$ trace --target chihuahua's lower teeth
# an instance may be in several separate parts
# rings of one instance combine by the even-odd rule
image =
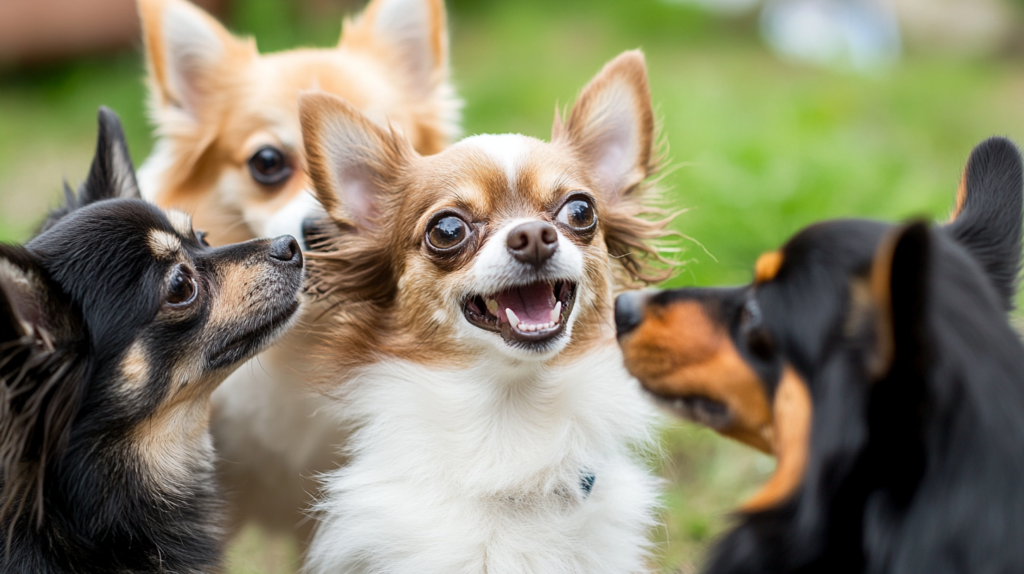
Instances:
[[[559,300],[555,305],[551,312],[550,317],[551,322],[556,324],[560,319],[561,307],[561,303]]]
[[[520,324],[519,320],[515,313],[510,309],[506,307],[506,314],[508,319],[510,323],[513,328],[518,328]]]
[[[486,307],[488,311],[492,314],[496,316],[498,315],[499,307],[497,301],[489,298],[486,302]]]

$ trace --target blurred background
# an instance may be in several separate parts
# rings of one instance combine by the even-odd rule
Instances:
[[[859,216],[896,220],[919,215],[943,220],[949,212],[964,162],[973,145],[995,133],[1024,142],[1024,0],[448,0],[454,82],[465,101],[464,133],[517,132],[547,139],[556,105],[566,106],[603,63],[625,49],[641,47],[647,54],[654,100],[670,159],[662,183],[669,205],[687,210],[673,224],[684,237],[671,242],[672,257],[685,263],[667,286],[749,282],[754,259],[808,223],[824,218]],[[0,241],[26,240],[48,207],[58,200],[62,178],[74,184],[86,174],[93,150],[96,106],[109,105],[122,116],[137,166],[153,145],[145,113],[144,66],[133,0],[5,0],[0,3]],[[729,511],[771,473],[773,461],[690,425],[678,422],[666,430],[660,467],[670,482],[664,526],[652,534],[663,572],[693,572],[700,564],[705,547],[729,524]],[[362,0],[204,0],[200,2],[238,33],[254,35],[262,52],[307,45],[328,46],[338,41],[342,14],[361,9]],[[251,530],[231,547],[230,574],[285,572],[294,569],[295,549]]]

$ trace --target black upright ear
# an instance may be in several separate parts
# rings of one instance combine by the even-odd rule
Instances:
[[[64,205],[51,212],[39,231],[45,231],[64,216],[76,209],[101,200],[118,198],[141,199],[133,165],[131,160],[122,126],[117,115],[108,108],[101,106],[98,112],[98,131],[96,151],[87,179],[82,183],[76,196],[65,184]]]
[[[875,353],[868,370],[875,379],[880,379],[897,369],[910,369],[919,373],[922,368],[927,347],[926,307],[928,300],[931,240],[928,224],[924,222],[914,222],[898,229],[885,238],[876,252],[871,271],[871,291],[877,308]]]
[[[58,301],[43,274],[23,248],[0,245],[0,471],[4,484],[0,492],[0,522],[10,514],[18,515],[31,510],[41,520],[41,486],[47,462],[58,456],[63,448],[78,405],[81,369],[65,339],[73,321]]]
[[[1012,142],[1004,138],[995,137],[987,140],[973,150],[965,168],[951,222],[946,227],[947,231],[977,259],[1002,297],[1007,310],[1012,309],[1021,265],[1022,219],[1022,188],[1024,184],[1024,170],[1019,150]]]

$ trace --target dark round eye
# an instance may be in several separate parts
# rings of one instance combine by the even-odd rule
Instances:
[[[200,244],[205,247],[210,247],[210,246],[206,239],[208,233],[200,230],[196,230],[195,233],[197,239]]]
[[[592,203],[589,199],[582,196],[577,196],[564,204],[557,216],[557,220],[561,223],[577,230],[587,230],[595,225],[597,217],[596,212]]]
[[[469,234],[469,229],[467,224],[459,217],[452,215],[447,215],[435,221],[427,232],[427,240],[429,245],[435,249],[441,251],[448,251],[458,246],[463,243]]]
[[[258,182],[264,185],[277,185],[283,182],[291,175],[293,170],[288,163],[284,153],[280,149],[270,146],[265,146],[260,148],[252,155],[248,161],[249,170],[253,178]]]
[[[169,305],[177,307],[185,306],[191,304],[196,298],[198,287],[195,279],[190,269],[182,265],[178,265],[173,271],[168,284],[166,300]]]

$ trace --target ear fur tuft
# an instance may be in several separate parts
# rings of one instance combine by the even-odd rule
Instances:
[[[946,227],[947,232],[972,254],[986,272],[1001,296],[1007,310],[1012,309],[1021,267],[1022,218],[1024,218],[1024,169],[1018,148],[1009,139],[993,137],[978,145],[972,152],[964,171],[951,221]]]
[[[37,527],[43,519],[42,485],[47,464],[59,456],[65,447],[70,427],[78,408],[82,370],[71,352],[54,339],[52,325],[67,322],[68,317],[52,317],[59,312],[55,300],[39,270],[35,267],[28,252],[19,247],[0,246],[0,472],[4,485],[0,493],[0,521],[9,518],[8,544],[15,528],[24,527],[18,520],[23,513],[32,511]]]

